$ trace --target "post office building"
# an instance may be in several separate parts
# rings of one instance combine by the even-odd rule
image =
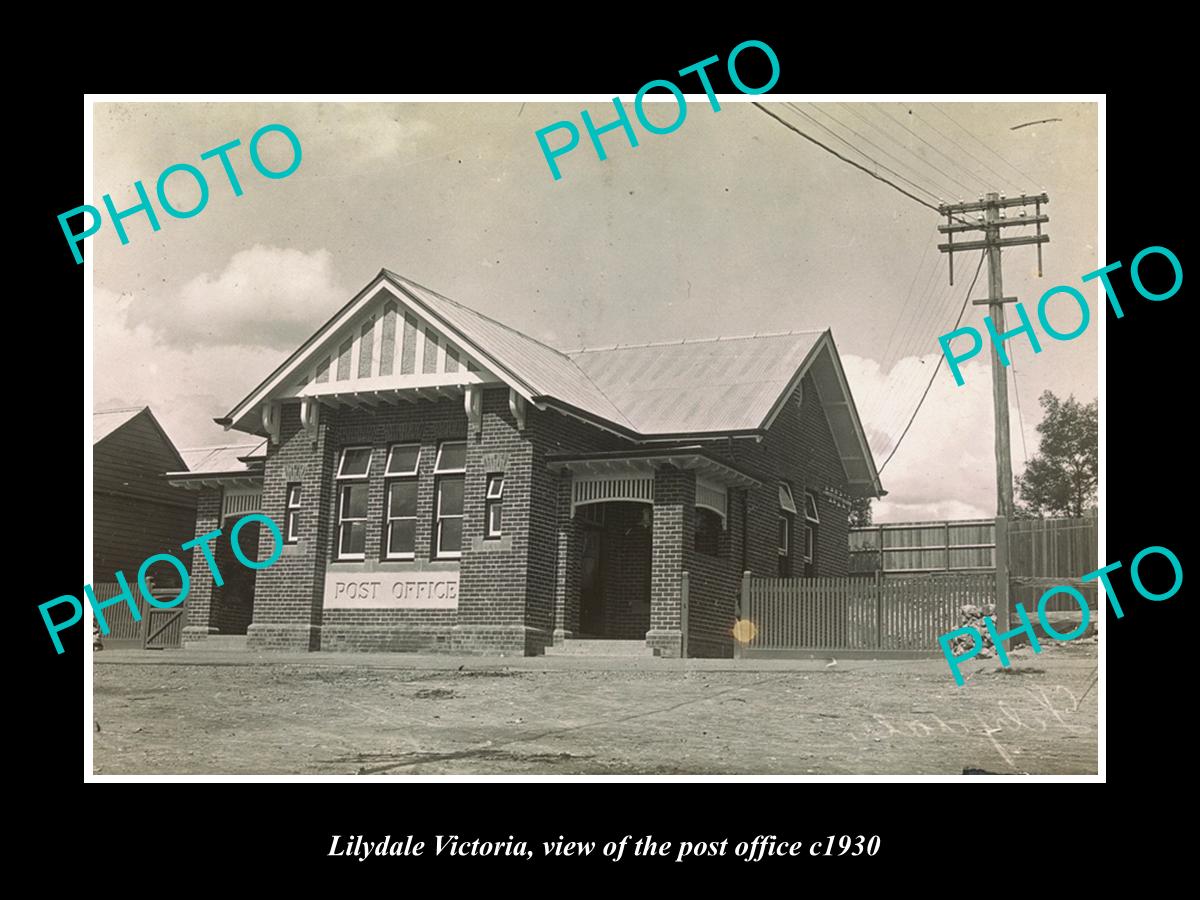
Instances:
[[[385,269],[218,422],[245,436],[187,471],[168,473],[170,482],[197,491],[197,536],[222,528],[214,561],[232,560],[227,526],[247,512],[261,512],[278,523],[284,543],[280,559],[237,587],[236,604],[196,553],[184,641],[241,633],[251,649],[405,651],[535,655],[585,638],[638,642],[661,656],[731,656],[742,573],[789,577],[836,576],[848,573],[848,516],[852,498],[882,495],[881,483],[828,329],[561,351]],[[274,538],[267,528],[244,528],[239,536],[245,552],[270,557]]]

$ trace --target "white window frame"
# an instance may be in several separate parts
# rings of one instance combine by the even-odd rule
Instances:
[[[486,477],[485,508],[485,533],[487,538],[497,538],[503,535],[503,495],[506,477],[504,473],[489,473]],[[500,526],[493,528],[492,514],[494,509],[500,512]],[[498,490],[493,491],[493,485],[498,483]]]
[[[370,471],[373,460],[373,448],[369,446],[356,445],[342,448],[337,474],[337,479],[341,480],[345,479],[364,480],[369,478]],[[363,473],[359,474],[344,474],[344,469],[348,454],[352,451],[358,451],[361,450],[366,450],[368,454],[367,470]]]
[[[466,470],[465,465],[465,453],[467,446],[467,441],[463,440],[447,440],[439,443],[437,453],[435,460],[434,474],[464,474]],[[464,466],[457,468],[443,468],[442,465],[444,448],[454,445],[461,445],[464,449]]]
[[[790,513],[794,515],[798,515],[798,510],[795,504],[791,486],[786,482],[781,481],[779,485],[779,503],[781,510]]]
[[[814,532],[812,525],[820,525],[819,514],[814,494],[805,490],[804,496],[805,508],[804,516],[806,521],[804,559],[806,563],[812,563],[814,558]],[[810,503],[811,505],[811,516],[810,513]]]
[[[422,445],[415,443],[407,443],[405,444],[394,444],[389,447],[387,459],[385,465],[385,477],[389,478],[404,477],[414,477],[418,476],[422,452]],[[392,471],[392,465],[393,455],[397,449],[410,449],[416,447],[417,454],[413,467],[411,471]]]
[[[466,490],[465,477],[465,454],[467,447],[467,441],[450,440],[439,443],[434,467],[435,483],[434,504],[433,559],[459,559],[462,555],[461,549],[456,551],[441,550],[442,523],[444,519],[458,518],[463,522],[462,536],[465,541],[465,494]],[[457,514],[443,515],[441,508],[442,485],[443,481],[441,476],[457,476],[463,476],[459,481],[463,486],[463,513]],[[464,465],[459,468],[442,468],[443,450],[449,445],[461,445],[464,449]]]
[[[284,542],[288,544],[295,544],[299,542],[298,527],[299,514],[302,508],[303,485],[300,481],[286,484],[285,509],[285,529]],[[291,496],[294,489],[297,496],[295,504]]]
[[[792,539],[791,530],[791,523],[787,516],[782,511],[779,515],[779,521],[783,526],[783,532],[784,540],[781,545],[777,539],[777,549],[779,557],[786,557],[790,556],[790,552]]]
[[[365,535],[366,525],[368,517],[366,513],[361,517],[347,519],[343,518],[344,500],[344,493],[356,486],[368,482],[373,459],[373,447],[358,445],[343,447],[336,478],[338,483],[337,499],[336,560],[366,560]],[[348,553],[343,550],[343,525],[362,521],[364,530],[364,548],[362,553]],[[359,450],[368,450],[368,459],[366,472],[359,474],[343,474],[348,453]]]
[[[418,484],[418,480],[415,476],[389,478],[386,483],[385,499],[384,558],[388,560],[415,560],[415,534],[418,517],[417,510],[410,516],[391,516],[391,510],[390,495],[392,487],[397,484],[408,483]],[[393,524],[402,521],[412,521],[414,525],[414,546],[413,551],[393,553],[391,549],[391,542],[390,538]]]

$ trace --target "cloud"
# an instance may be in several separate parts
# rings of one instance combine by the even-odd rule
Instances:
[[[995,510],[995,472],[993,438],[991,379],[988,362],[971,361],[963,365],[964,386],[957,386],[947,369],[939,372],[909,432],[880,476],[888,496],[875,504],[875,521],[896,521],[991,517]],[[901,358],[889,372],[883,372],[875,360],[849,355],[842,357],[847,378],[878,467],[882,465],[897,442],[940,356],[933,352],[927,356]]]
[[[148,404],[177,447],[212,445],[230,440],[232,436],[211,421],[225,413],[284,359],[286,352],[261,347],[248,351],[246,347],[197,344],[186,348],[166,342],[149,324],[131,324],[129,312],[145,298],[95,289],[95,347],[93,397],[96,409]]]
[[[261,346],[293,350],[353,294],[338,283],[333,270],[332,255],[325,248],[309,252],[258,245],[235,253],[223,271],[215,275],[204,272],[183,285],[176,296],[167,298],[138,295],[130,299],[126,317],[131,328],[148,327],[161,343],[174,346],[213,345]]]

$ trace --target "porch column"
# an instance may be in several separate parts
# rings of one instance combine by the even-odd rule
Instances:
[[[215,634],[218,630],[212,618],[214,594],[221,590],[214,582],[212,574],[201,550],[197,547],[192,549],[190,590],[185,602],[186,616],[182,637],[184,647],[205,640],[209,634]],[[197,501],[195,537],[200,537],[221,527],[222,492],[220,488],[206,488],[201,490]],[[213,550],[216,542],[207,545]]]
[[[247,629],[247,647],[252,650],[319,651],[324,597],[326,559],[331,543],[337,505],[334,494],[335,450],[331,430],[337,426],[336,414],[322,414],[314,433],[301,427],[298,403],[284,405],[280,418],[279,443],[268,445],[263,481],[262,512],[283,528],[285,523],[287,483],[293,482],[301,484],[301,502],[297,542],[280,548],[281,558],[274,565],[256,572],[252,621]],[[266,559],[274,549],[274,538],[270,529],[260,528],[258,558]]]
[[[651,627],[646,637],[646,643],[664,657],[680,657],[682,650],[682,574],[685,568],[686,554],[694,534],[695,472],[665,466],[656,470],[654,488],[654,506],[652,530],[651,600]]]
[[[559,478],[556,512],[557,520],[557,560],[554,596],[554,620],[552,642],[557,645],[572,637],[578,632],[579,626],[581,580],[580,581],[583,526],[571,516],[571,500],[572,476],[564,472]]]

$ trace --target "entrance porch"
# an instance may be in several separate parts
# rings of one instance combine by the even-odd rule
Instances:
[[[554,652],[588,643],[590,650],[607,655],[634,654],[636,641],[656,656],[675,657],[687,656],[689,569],[697,536],[697,519],[707,514],[727,536],[730,489],[757,484],[757,480],[693,446],[667,449],[591,454],[585,457],[553,455],[548,459],[551,469],[561,473],[558,515],[558,570],[555,588]],[[731,553],[699,564],[708,570],[702,586],[715,588],[726,580],[711,569],[729,567],[732,580],[740,576]]]

